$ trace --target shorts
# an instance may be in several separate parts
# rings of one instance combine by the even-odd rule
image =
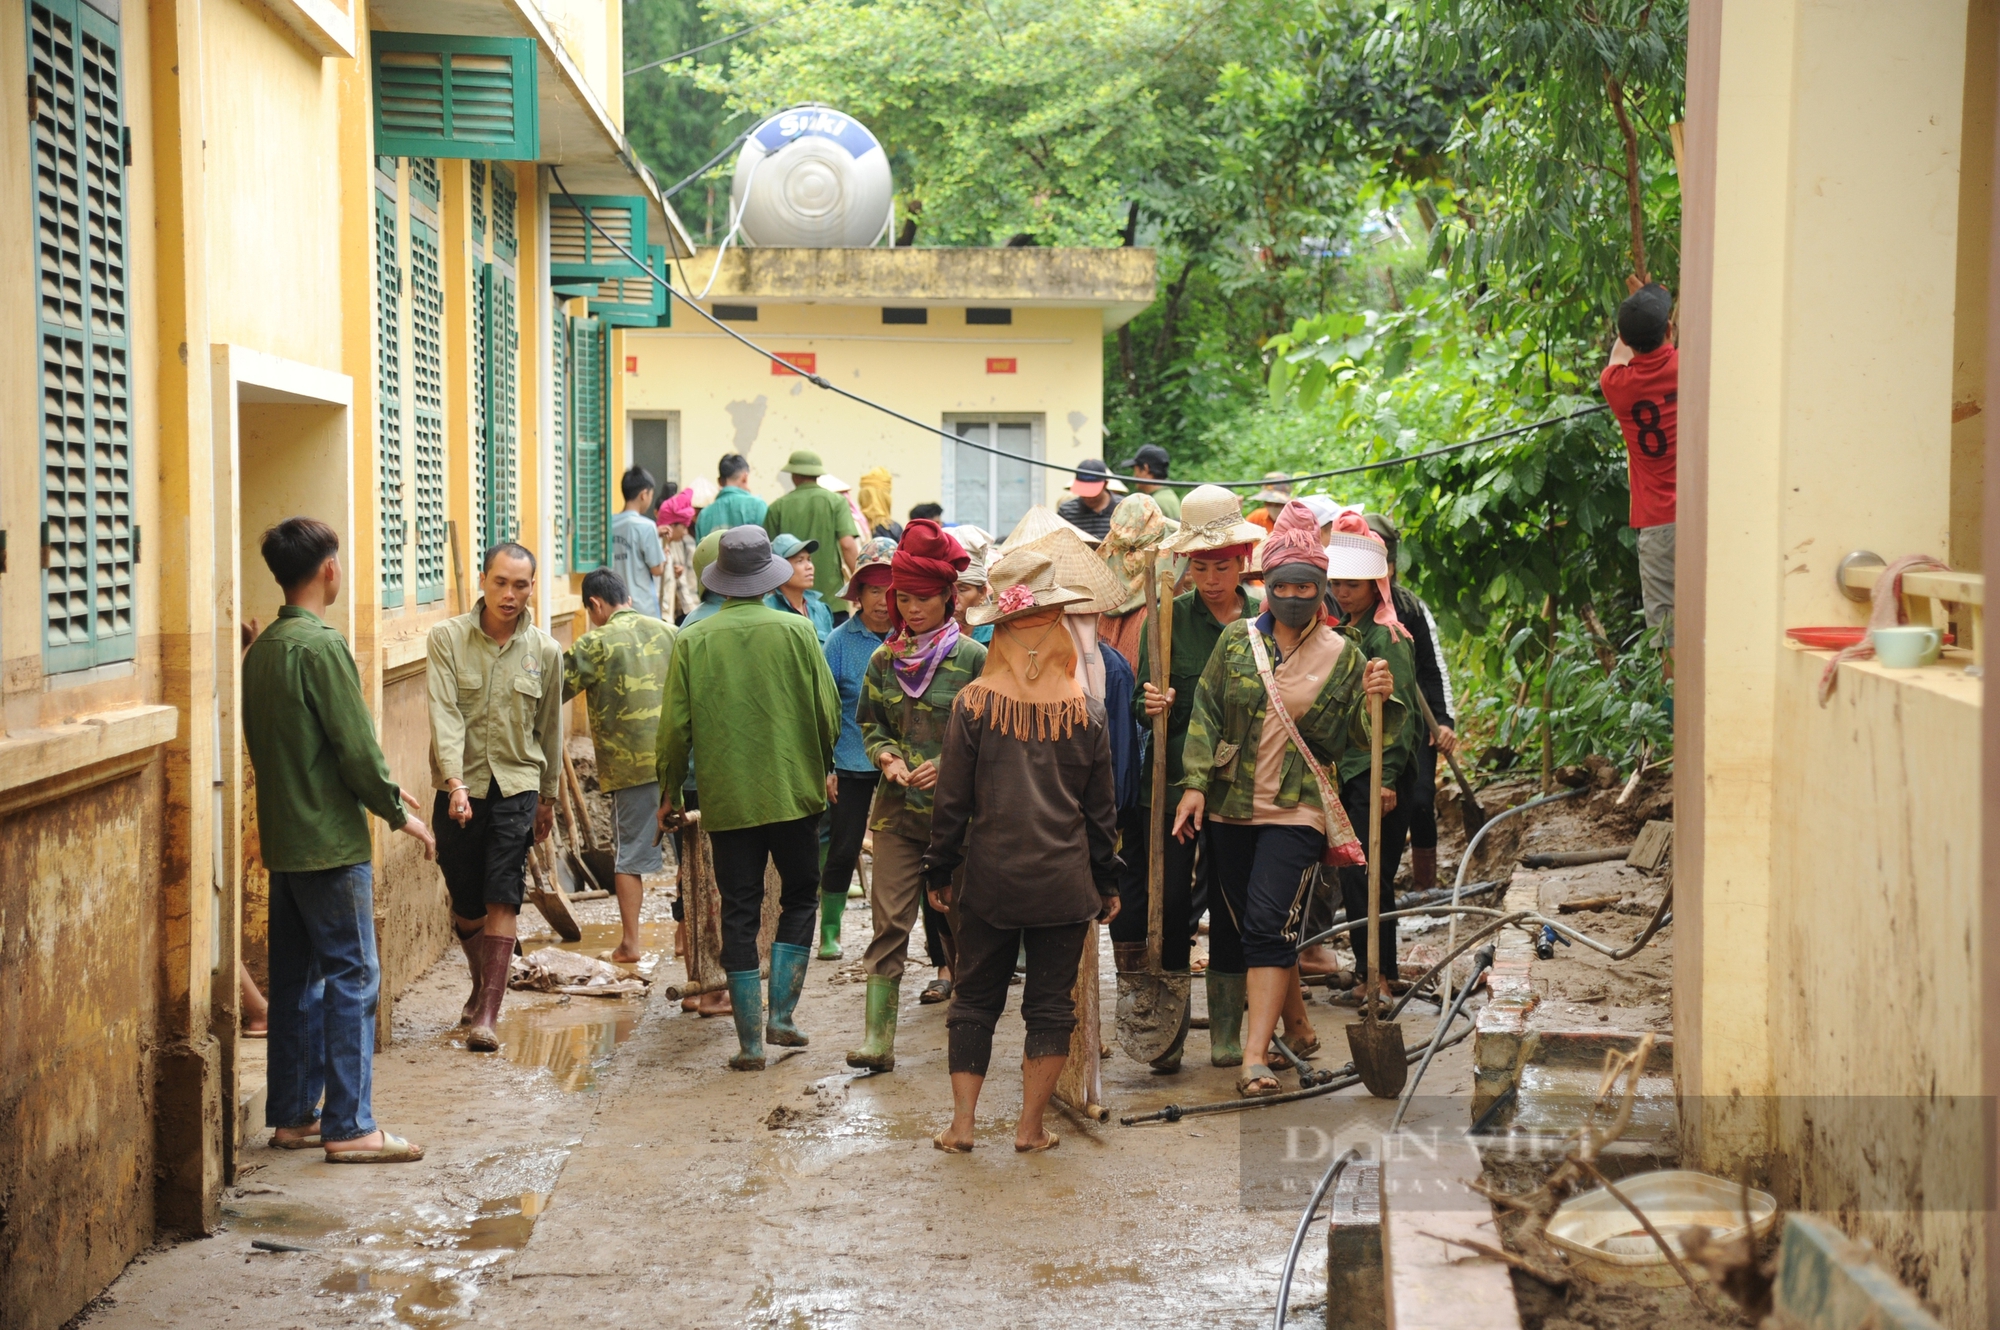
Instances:
[[[1674,644],[1675,571],[1676,528],[1674,522],[1638,529],[1637,541],[1640,579],[1645,622],[1649,628],[1662,628],[1662,646],[1670,650]]]
[[[655,841],[660,800],[657,781],[612,792],[616,853],[614,871],[619,874],[642,875],[661,872],[664,864],[662,849]]]
[[[518,910],[523,901],[527,854],[532,844],[539,796],[533,789],[502,798],[497,782],[491,784],[486,798],[471,798],[472,817],[463,828],[449,816],[449,793],[440,790],[435,797],[432,823],[437,841],[437,861],[445,879],[453,913],[464,919],[483,919],[489,905],[506,905]]]

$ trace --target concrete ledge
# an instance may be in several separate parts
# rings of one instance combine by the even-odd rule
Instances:
[[[1941,1324],[1892,1275],[1874,1263],[1874,1250],[1867,1244],[1850,1240],[1830,1223],[1794,1212],[1787,1217],[1781,1246],[1774,1321],[1783,1330],[1942,1330]]]
[[[1519,929],[1509,928],[1497,935],[1495,957],[1489,977],[1489,999],[1475,1017],[1473,1097],[1471,1107],[1472,1122],[1477,1122],[1500,1095],[1515,1085],[1523,1058],[1522,1044],[1529,1030],[1529,1018],[1539,1000],[1532,989],[1531,970],[1534,956],[1532,940]],[[1517,871],[1499,908],[1507,912],[1538,909],[1538,878]]]
[[[0,739],[0,812],[7,812],[68,793],[79,784],[60,779],[140,754],[169,743],[178,731],[178,709],[163,705],[142,705],[77,716],[74,722],[48,729],[24,731]],[[120,773],[108,769],[81,783],[88,785]]]
[[[1490,1246],[1500,1243],[1489,1203],[1468,1188],[1483,1170],[1478,1152],[1464,1138],[1441,1138],[1435,1157],[1413,1147],[1381,1160],[1381,1228],[1387,1325],[1399,1330],[1520,1330],[1521,1323],[1509,1271],[1504,1265],[1438,1240],[1442,1238],[1474,1240]]]
[[[1379,1162],[1359,1159],[1343,1173],[1329,1201],[1328,1280],[1325,1324],[1328,1330],[1382,1330],[1387,1325],[1380,1209],[1381,1190]]]

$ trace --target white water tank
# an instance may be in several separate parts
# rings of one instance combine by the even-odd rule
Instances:
[[[865,247],[877,243],[889,228],[892,219],[893,179],[886,153],[874,135],[855,119],[829,107],[808,104],[771,115],[750,134],[739,154],[731,189],[732,210],[740,221],[740,239],[746,244],[797,247]]]

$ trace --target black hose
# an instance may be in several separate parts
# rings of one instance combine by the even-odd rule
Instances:
[[[1357,1150],[1350,1148],[1332,1163],[1317,1185],[1295,1231],[1281,1276],[1273,1325],[1276,1330],[1283,1330],[1287,1315],[1291,1282],[1307,1231],[1324,1197],[1348,1166],[1362,1157]]]
[[[1411,1078],[1388,1130],[1391,1134],[1398,1128],[1409,1106],[1413,1102],[1417,1088],[1439,1046],[1439,1042],[1450,1022],[1462,1009],[1468,995],[1477,984],[1480,976],[1492,966],[1496,949],[1490,945],[1475,955],[1473,972],[1452,1003],[1449,1011],[1443,1014],[1415,1073]]]

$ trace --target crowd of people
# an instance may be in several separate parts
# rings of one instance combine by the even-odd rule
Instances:
[[[607,564],[581,579],[587,630],[566,650],[533,620],[538,561],[514,541],[484,552],[475,605],[429,632],[431,810],[392,780],[369,721],[352,655],[324,616],[342,588],[337,535],[323,522],[295,517],[266,532],[262,553],[287,605],[244,655],[244,715],[271,886],[270,1119],[277,1147],[320,1148],[340,1163],[417,1160],[423,1149],[374,1124],[369,1089],[378,970],[373,941],[368,812],[417,839],[440,866],[470,983],[460,1022],[468,1050],[495,1050],[532,848],[551,833],[561,779],[562,703],[584,696],[599,786],[612,803],[621,940],[611,960],[638,962],[642,879],[662,869],[668,833],[682,855],[706,835],[721,903],[722,990],[686,998],[685,1009],[734,1021],[734,1070],[763,1070],[768,1046],[804,1046],[797,1008],[810,961],[843,959],[843,917],[865,855],[870,927],[852,1068],[893,1072],[902,987],[919,925],[932,977],[917,1002],[945,1003],[952,1114],[935,1147],[970,1151],[995,1031],[1017,976],[1025,1035],[1016,1151],[1048,1151],[1060,1142],[1042,1120],[1079,1024],[1074,993],[1093,922],[1108,924],[1120,973],[1147,967],[1151,838],[1163,836],[1161,968],[1205,983],[1209,1056],[1248,1098],[1275,1094],[1274,1037],[1305,1059],[1318,1053],[1300,976],[1327,974],[1353,1004],[1383,1000],[1398,983],[1395,925],[1352,931],[1350,965],[1325,945],[1300,947],[1340,909],[1365,916],[1372,854],[1384,912],[1407,844],[1417,890],[1436,884],[1436,759],[1456,746],[1452,694],[1434,616],[1401,581],[1394,523],[1272,475],[1247,499],[1214,484],[1175,489],[1166,449],[1147,444],[1113,471],[1097,458],[1078,464],[1058,508],[1033,507],[1003,539],[922,503],[893,521],[887,469],[863,472],[858,491],[801,448],[782,465],[791,487],[769,504],[752,492],[746,458],[723,455],[714,482],[664,495],[639,467],[624,474]],[[1646,616],[1671,645],[1674,361],[1667,293],[1648,285],[1626,300],[1603,386],[1627,436]],[[1152,1068],[1165,1076],[1182,1069],[1187,1014]],[[1381,700],[1381,783],[1371,774],[1369,698]],[[778,879],[775,935],[760,948],[769,871]],[[1366,843],[1377,798],[1381,843]]]

